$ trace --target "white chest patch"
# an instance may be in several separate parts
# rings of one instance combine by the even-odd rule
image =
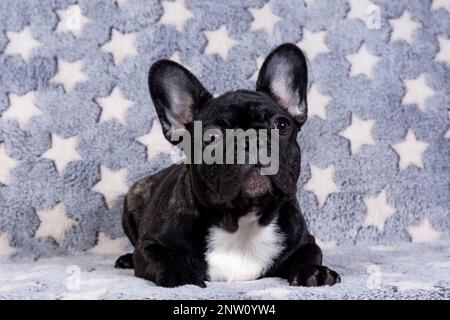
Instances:
[[[212,227],[209,231],[207,240],[206,261],[208,265],[208,277],[210,281],[244,281],[256,279],[269,269],[275,259],[282,251],[284,247],[283,242],[284,238],[278,227],[275,220],[269,225],[264,227],[259,225],[258,218],[254,212],[250,212],[239,219],[239,227],[236,232],[231,233],[219,227]]]

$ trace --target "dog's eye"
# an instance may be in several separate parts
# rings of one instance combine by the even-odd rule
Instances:
[[[275,129],[279,130],[279,134],[281,135],[285,135],[289,133],[290,129],[290,120],[284,117],[278,117],[273,120],[273,125],[271,126]]]
[[[214,142],[216,142],[222,139],[222,135],[223,135],[221,130],[217,128],[210,128],[206,130],[205,131],[203,137],[203,141],[207,144]]]

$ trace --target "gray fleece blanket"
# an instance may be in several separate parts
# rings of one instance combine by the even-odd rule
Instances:
[[[0,297],[29,298],[99,297],[104,298],[412,298],[448,298],[450,225],[450,0],[243,0],[224,1],[190,0],[43,0],[1,0],[0,9]],[[298,138],[302,148],[302,172],[298,184],[298,197],[311,231],[328,251],[328,263],[343,275],[343,283],[335,287],[314,289],[288,288],[280,279],[266,279],[248,283],[212,284],[205,290],[191,288],[159,289],[144,281],[132,277],[130,272],[110,269],[115,256],[126,251],[128,245],[121,226],[121,204],[128,187],[138,179],[158,171],[172,163],[174,151],[164,139],[149,96],[146,79],[149,65],[157,59],[170,58],[187,66],[215,95],[238,88],[253,89],[258,69],[270,49],[284,42],[297,43],[306,53],[309,63],[309,118]],[[67,290],[62,282],[69,264],[81,272],[81,289]],[[372,290],[366,283],[372,272],[379,272],[384,280]],[[380,250],[365,249],[374,246]]]
[[[151,282],[134,277],[132,270],[120,270],[111,268],[116,255],[81,254],[62,257],[44,258],[34,261],[26,259],[19,262],[6,262],[0,266],[0,299],[159,299],[249,299],[253,300],[268,299],[278,300],[321,299],[450,299],[450,245],[441,243],[416,245],[406,244],[391,246],[349,246],[325,249],[325,262],[341,273],[343,282],[332,287],[307,288],[303,287],[289,287],[286,280],[278,278],[266,278],[254,281],[238,282],[208,282],[205,289],[190,285],[183,286],[176,289],[157,287]]]

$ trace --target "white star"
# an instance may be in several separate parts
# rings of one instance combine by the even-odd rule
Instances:
[[[37,214],[40,220],[40,224],[35,234],[35,238],[51,237],[60,245],[62,245],[64,241],[64,236],[66,231],[73,226],[76,225],[76,221],[66,216],[64,202],[60,202],[53,208],[49,210],[38,211]]]
[[[77,83],[82,82],[88,80],[88,77],[83,73],[84,61],[80,60],[72,62],[66,61],[62,59],[58,59],[58,72],[51,80],[51,82],[62,84],[66,92],[69,92],[73,90]]]
[[[21,96],[16,95],[11,93],[9,95],[9,100],[10,104],[8,109],[2,115],[3,119],[8,119],[17,121],[18,124],[21,129],[25,129],[25,128],[28,123],[33,117],[41,115],[42,111],[36,106],[37,95],[36,91],[30,91],[25,94]]]
[[[111,209],[117,197],[127,193],[128,189],[126,182],[128,172],[127,167],[115,172],[102,165],[101,168],[101,179],[92,189],[92,191],[97,192],[103,194],[107,204],[108,208]]]
[[[89,250],[93,253],[100,254],[119,254],[123,252],[127,243],[127,241],[125,237],[115,238],[117,239],[112,239],[102,232],[100,232],[98,236],[98,240],[96,246]]]
[[[339,135],[349,140],[351,149],[351,153],[354,154],[359,151],[360,147],[364,145],[373,145],[375,142],[372,135],[372,131],[375,121],[373,120],[363,120],[358,117],[355,113],[352,113],[351,125],[339,133]]]
[[[439,239],[441,233],[439,231],[435,230],[431,224],[429,219],[426,217],[421,220],[420,224],[416,226],[412,226],[407,229],[410,236],[411,236],[412,242],[417,243],[425,243],[434,242],[434,241]]]
[[[62,173],[67,165],[68,164],[73,161],[82,160],[81,156],[79,154],[76,149],[76,146],[78,142],[78,136],[74,136],[66,139],[64,139],[55,134],[52,134],[52,147],[42,154],[42,157],[54,161],[56,167],[59,173]]]
[[[297,43],[300,48],[305,51],[307,56],[310,61],[314,60],[317,55],[329,52],[329,49],[325,42],[326,31],[315,32],[315,33],[311,32],[306,29],[303,29],[303,37],[301,41]]]
[[[366,45],[363,44],[357,53],[348,55],[346,57],[347,60],[351,65],[350,77],[356,76],[360,74],[365,74],[370,80],[373,75],[373,68],[378,62],[380,58],[371,54],[367,49]]]
[[[114,119],[118,120],[121,124],[125,125],[126,121],[126,112],[134,103],[133,101],[126,99],[124,95],[118,86],[116,86],[108,97],[97,98],[96,101],[102,109],[100,120],[101,122],[109,120]]]
[[[441,36],[437,37],[439,43],[439,47],[440,49],[435,58],[435,60],[439,62],[440,61],[445,62],[448,66],[450,69],[450,39],[445,38]]]
[[[435,94],[434,90],[427,85],[426,76],[424,72],[415,79],[411,80],[403,80],[405,87],[406,91],[405,95],[402,100],[402,104],[417,104],[418,108],[422,111],[426,110],[426,100]]]
[[[431,8],[431,10],[437,10],[441,8],[442,8],[450,12],[450,1],[448,0],[433,0]]]
[[[184,67],[189,70],[191,70],[191,68],[187,65],[181,61],[181,59],[179,51],[175,51],[169,59],[170,60],[174,61],[175,62],[176,62]]]
[[[9,257],[16,251],[16,249],[10,245],[8,237],[6,233],[1,233],[0,236],[0,261],[3,260],[4,260]]]
[[[138,141],[147,147],[147,154],[148,160],[150,160],[157,155],[161,153],[170,154],[173,152],[175,147],[167,140],[163,134],[161,126],[158,121],[153,121],[152,127],[149,133],[136,139]]]
[[[179,51],[175,51],[169,59],[180,64],[182,64],[180,55]]]
[[[264,58],[262,57],[257,57],[256,60],[256,68],[254,73],[253,74],[250,79],[251,80],[256,82],[258,78],[260,69],[264,61]]]
[[[42,45],[32,37],[31,29],[30,26],[26,26],[22,31],[18,32],[13,32],[7,31],[6,34],[9,41],[4,51],[5,54],[9,55],[13,55],[17,54],[21,56],[24,61],[28,63],[32,55],[33,49],[37,48]]]
[[[364,201],[367,209],[367,213],[364,220],[363,225],[366,226],[374,226],[381,232],[383,233],[386,222],[396,211],[393,207],[388,204],[387,198],[387,194],[386,190],[382,190],[379,195],[373,198],[365,198]]]
[[[392,147],[399,156],[399,167],[401,171],[406,168],[410,165],[414,165],[420,168],[423,168],[423,163],[422,156],[424,152],[428,146],[428,143],[417,140],[415,135],[413,131],[409,129],[406,136],[405,140],[392,146]]]
[[[413,35],[417,28],[421,27],[421,23],[412,20],[410,11],[405,11],[402,16],[396,19],[390,19],[390,23],[392,27],[391,41],[401,40],[405,40],[406,42],[410,44],[412,43]]]
[[[321,94],[315,84],[313,84],[310,89],[309,91],[308,98],[308,113],[309,117],[316,116],[324,120],[326,120],[326,107],[329,103],[332,100],[330,96],[325,95]]]
[[[321,240],[316,237],[315,236],[315,240],[318,246],[322,249],[329,250],[336,249],[338,246],[338,242],[335,240],[325,241]]]
[[[117,29],[112,29],[112,33],[111,40],[103,45],[101,48],[104,51],[112,54],[113,56],[115,65],[119,64],[128,56],[136,56],[138,53],[134,45],[135,37],[137,36],[133,33],[122,34]]]
[[[350,19],[358,18],[362,20],[364,23],[367,19],[368,15],[368,9],[374,4],[368,0],[348,0],[349,6],[350,4],[350,9],[347,16]]]
[[[18,166],[19,162],[19,161],[15,159],[10,157],[7,153],[5,148],[3,144],[0,144],[0,183],[7,185],[9,185],[10,181],[11,170]]]
[[[185,4],[185,0],[177,0],[173,1],[162,1],[161,3],[164,12],[159,21],[159,23],[166,25],[174,25],[177,31],[182,32],[185,24],[189,19],[193,18],[193,13],[187,9]]]
[[[122,8],[127,1],[128,0],[115,0],[115,1],[120,9],[121,8]]]
[[[72,33],[75,37],[79,38],[85,25],[91,20],[82,14],[80,6],[77,4],[75,5],[68,6],[66,10],[57,10],[57,14],[59,18],[60,22],[58,24],[56,31],[59,32],[68,32]]]
[[[228,35],[227,25],[221,25],[217,30],[213,31],[204,31],[206,37],[208,42],[204,52],[206,54],[217,54],[225,60],[227,60],[229,52],[238,42]]]
[[[331,165],[323,169],[311,164],[310,166],[311,176],[310,180],[304,185],[304,189],[314,193],[317,199],[319,207],[323,207],[328,197],[332,193],[340,192],[339,188],[334,181],[335,173],[335,166]]]
[[[266,31],[269,35],[273,35],[275,24],[281,20],[281,18],[273,13],[271,9],[270,3],[266,3],[265,5],[258,9],[254,8],[250,8],[248,9],[252,15],[253,19],[250,30],[253,31],[262,30]]]
[[[444,137],[450,139],[450,127]],[[450,120],[450,112],[448,112],[448,116]]]

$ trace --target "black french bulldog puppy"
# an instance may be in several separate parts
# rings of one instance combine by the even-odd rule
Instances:
[[[160,60],[151,67],[148,80],[151,95],[166,138],[170,140],[173,131],[182,128],[193,134],[193,121],[201,121],[204,129],[213,127],[224,133],[226,129],[277,129],[279,133],[279,171],[273,175],[261,175],[261,165],[235,164],[177,164],[136,182],[126,195],[123,212],[123,225],[125,232],[134,246],[134,252],[120,257],[115,264],[119,268],[134,268],[136,276],[153,281],[159,286],[174,287],[189,284],[205,287],[205,281],[239,281],[252,280],[264,277],[283,277],[293,286],[312,286],[331,285],[340,282],[340,276],[334,271],[322,265],[322,253],[314,238],[308,231],[296,197],[296,188],[300,170],[300,149],[296,137],[307,118],[307,69],[306,60],[301,50],[293,44],[283,44],[272,51],[263,64],[257,82],[256,91],[238,90],[213,98],[194,75],[177,63],[167,60]]]

